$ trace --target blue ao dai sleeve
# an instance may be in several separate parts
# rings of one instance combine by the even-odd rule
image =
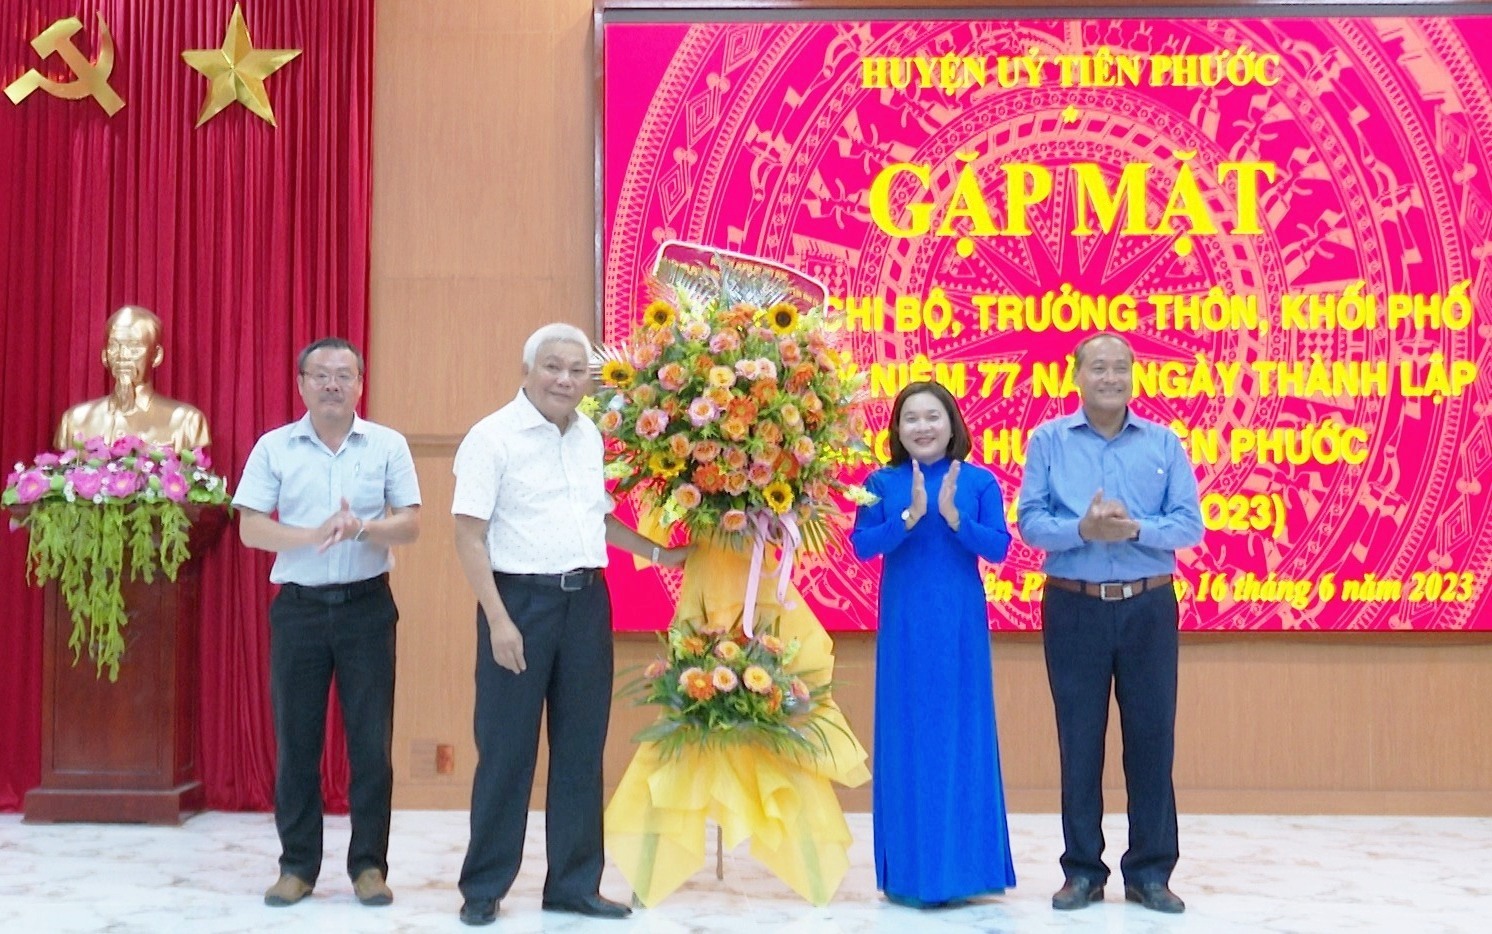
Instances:
[[[866,490],[877,497],[875,502],[857,507],[855,523],[850,538],[853,549],[857,557],[864,560],[888,553],[899,547],[909,534],[898,510],[891,509],[886,502],[887,485],[884,471],[877,471],[868,478],[865,485]]]
[[[989,562],[1000,562],[1006,558],[1012,539],[1006,522],[1002,491],[995,477],[990,473],[989,481],[980,491],[973,510],[966,511],[960,518],[960,524],[956,536],[960,543],[966,548]]]

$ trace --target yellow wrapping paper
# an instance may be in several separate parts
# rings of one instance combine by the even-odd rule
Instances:
[[[834,895],[848,867],[849,831],[830,781],[854,787],[868,780],[867,755],[831,698],[815,712],[828,750],[814,758],[778,753],[757,745],[735,744],[707,748],[689,747],[665,759],[656,743],[641,743],[605,813],[605,846],[643,905],[655,906],[706,863],[706,819],[719,824],[727,848],[750,838],[752,855],[809,902],[822,906]],[[737,623],[744,605],[751,553],[708,543],[697,544],[686,565],[676,618],[696,619],[700,612],[721,626]],[[798,639],[801,647],[791,669],[813,688],[829,682],[833,674],[833,643],[795,589],[790,587],[786,610],[775,598],[775,566],[769,557],[763,568],[757,603],[758,631],[774,625],[783,641]]]

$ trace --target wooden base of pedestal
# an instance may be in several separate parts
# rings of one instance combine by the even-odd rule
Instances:
[[[59,789],[37,788],[26,793],[24,807],[24,823],[80,822],[111,822],[178,825],[203,809],[204,793],[201,782],[193,781],[170,789],[157,791],[102,789]]]
[[[76,662],[69,644],[73,621],[56,583],[47,584],[43,649],[41,784],[25,795],[24,818],[27,822],[102,822],[178,824],[205,806],[199,754],[199,702],[200,556],[218,538],[227,522],[225,509],[191,507],[190,560],[181,568],[174,582],[158,574],[153,581],[126,580],[121,587],[128,616],[117,680],[111,682],[86,655]]]

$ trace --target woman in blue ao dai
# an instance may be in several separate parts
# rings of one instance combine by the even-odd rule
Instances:
[[[891,463],[869,476],[866,487],[878,500],[859,509],[851,539],[859,558],[882,557],[875,704],[873,795],[874,848],[877,884],[890,901],[916,907],[940,907],[1015,885],[995,723],[987,612],[978,560],[1003,561],[1010,545],[1001,490],[991,471],[962,461],[971,451],[970,433],[950,392],[934,382],[910,383],[894,400],[891,418]]]

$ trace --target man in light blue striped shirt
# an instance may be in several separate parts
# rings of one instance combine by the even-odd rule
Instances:
[[[357,416],[365,365],[359,349],[342,338],[323,338],[306,347],[298,357],[297,387],[308,412],[303,418],[263,434],[252,449],[233,501],[240,512],[240,537],[246,546],[276,553],[270,579],[281,587],[270,608],[270,682],[277,751],[275,810],[281,844],[280,877],[265,895],[265,904],[283,908],[311,894],[322,866],[323,838],[320,766],[330,685],[335,677],[344,723],[350,769],[351,836],[346,865],[358,900],[368,906],[388,905],[394,897],[386,882],[392,784],[391,748],[398,611],[388,584],[392,546],[414,542],[419,532],[420,493],[409,447],[400,433]]]
[[[1048,421],[1032,432],[1017,509],[1019,531],[1026,542],[1047,552],[1043,567],[1047,575],[1042,604],[1044,648],[1056,715],[1061,762],[1064,886],[1052,897],[1055,910],[1074,910],[1101,899],[1109,871],[1102,859],[1102,780],[1105,734],[1112,689],[1121,713],[1130,836],[1129,848],[1121,860],[1126,899],[1169,914],[1184,911],[1184,903],[1168,888],[1179,850],[1172,772],[1178,653],[1178,612],[1173,580],[1176,550],[1200,544],[1204,532],[1194,471],[1173,431],[1137,416],[1128,408],[1133,392],[1134,351],[1121,336],[1102,333],[1080,342],[1074,352],[1075,378],[1083,403],[1078,413]]]

